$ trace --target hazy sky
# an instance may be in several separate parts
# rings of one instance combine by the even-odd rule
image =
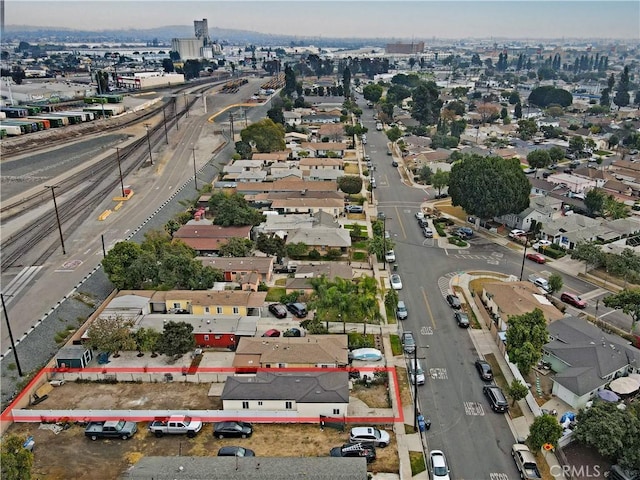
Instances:
[[[425,39],[433,37],[446,38],[492,37],[531,38],[615,38],[640,40],[640,2],[636,0],[565,1],[561,2],[540,0],[530,1],[513,0],[505,1],[438,1],[366,0],[345,2],[324,0],[254,1],[235,0],[229,1],[160,1],[154,0],[120,1],[103,0],[91,1],[55,1],[5,0],[5,24],[72,28],[96,31],[107,29],[131,28],[143,29],[171,25],[193,26],[193,20],[206,18],[210,27],[251,30],[260,32],[304,36],[345,37],[395,37]]]

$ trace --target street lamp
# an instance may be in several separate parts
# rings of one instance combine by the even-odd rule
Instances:
[[[11,329],[7,311],[4,299],[4,295],[0,293],[0,299],[4,312],[7,328],[9,335],[11,346],[14,356],[18,373],[21,378],[23,375],[14,341],[13,335]]]
[[[197,179],[196,174],[197,176],[196,166],[195,147],[191,147],[192,152],[193,156],[193,160],[194,180],[194,184],[196,191],[198,190],[197,181]]]
[[[55,188],[59,188],[58,187],[57,185],[51,186],[46,186],[45,184],[45,188],[50,188],[52,193],[53,200],[55,213],[59,232],[63,255],[65,255],[66,254],[63,236],[60,219],[55,195]]]
[[[119,175],[120,181],[121,186],[122,196],[125,197],[125,192],[122,173],[120,156],[119,151],[119,147],[116,147],[117,155],[117,159],[119,171]]]
[[[145,123],[143,124],[146,130],[147,141],[148,145],[149,152],[150,164],[153,165],[153,162],[151,148],[149,133],[149,129],[150,125],[149,123]]]
[[[525,234],[524,254],[523,252],[523,254],[521,270],[520,275],[520,281],[522,281],[523,277],[524,270],[526,257],[527,247],[529,241],[529,237],[532,235],[532,231]]]

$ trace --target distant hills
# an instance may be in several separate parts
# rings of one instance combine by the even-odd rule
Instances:
[[[193,26],[165,26],[143,30],[133,29],[93,31],[16,25],[6,25],[3,34],[3,43],[22,41],[39,44],[50,43],[149,43],[156,41],[160,44],[169,45],[172,38],[189,38],[194,36]],[[381,46],[393,40],[389,39],[335,38],[319,37],[303,37],[279,34],[268,34],[244,30],[209,28],[210,38],[215,41],[235,45],[254,44],[260,46],[268,45],[291,46],[299,46],[312,44],[319,47],[360,48],[366,46]]]

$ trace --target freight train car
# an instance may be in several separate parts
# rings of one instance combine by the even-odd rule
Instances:
[[[12,125],[6,124],[2,121],[0,124],[0,129],[4,130],[5,131],[7,136],[17,136],[21,135],[26,132],[24,132],[24,130],[23,126],[17,125]]]

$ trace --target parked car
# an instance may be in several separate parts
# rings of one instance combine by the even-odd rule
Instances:
[[[247,438],[251,436],[253,432],[252,426],[250,423],[238,421],[217,422],[214,427],[213,436],[220,439],[224,438],[233,437]]]
[[[417,212],[416,212],[415,216],[417,220],[425,219],[424,218],[424,213],[421,211]]]
[[[244,457],[255,456],[255,452],[253,450],[249,449],[239,446],[226,446],[219,449],[216,456],[227,456]]]
[[[412,358],[408,362],[408,367],[407,371],[411,385],[417,384],[418,385],[425,385],[425,378],[424,371],[421,365],[420,360]]]
[[[369,155],[365,155],[364,158],[364,160],[368,162],[369,161],[371,161],[371,157]]]
[[[446,296],[446,300],[450,307],[457,310],[461,309],[461,303],[459,298],[454,294],[449,294]]]
[[[521,480],[538,480],[542,478],[534,456],[527,446],[523,444],[514,444],[512,447],[512,456],[520,473]]]
[[[505,396],[500,387],[496,385],[485,385],[483,388],[483,392],[487,398],[491,407],[493,411],[501,413],[507,412],[508,408],[508,403]]]
[[[287,315],[287,310],[285,306],[279,303],[274,303],[269,305],[268,310],[277,318],[281,319],[286,317]]]
[[[400,320],[404,320],[408,318],[408,311],[407,309],[404,301],[400,300],[397,304],[396,311],[396,317]]]
[[[515,229],[511,230],[508,236],[515,239],[521,236],[526,235],[526,232],[520,229]]]
[[[423,234],[425,238],[433,238],[433,231],[431,228],[427,227],[426,226],[423,230]]]
[[[404,331],[401,338],[404,353],[412,354],[416,349],[416,344],[415,339],[411,331]]]
[[[345,206],[345,211],[348,213],[363,213],[364,210],[362,206],[360,205],[349,205]]]
[[[449,197],[448,193],[441,193],[436,195],[435,194],[435,199],[442,199],[447,198]]]
[[[306,304],[299,302],[295,302],[291,303],[288,303],[286,306],[289,311],[295,316],[299,318],[304,318],[306,317],[308,312],[307,311]]]
[[[454,313],[454,317],[459,327],[466,328],[470,327],[469,326],[469,319],[466,313],[460,312],[459,311]]]
[[[396,258],[394,250],[390,250],[386,252],[385,257],[385,261],[388,263],[392,263],[396,261]]]
[[[546,262],[546,258],[542,255],[537,253],[527,253],[526,258],[539,264],[543,264]]]
[[[580,309],[584,309],[587,305],[587,302],[581,299],[578,295],[568,292],[563,292],[560,297],[561,301],[562,301]]]
[[[394,290],[401,290],[403,287],[401,279],[399,275],[397,274],[392,274],[390,278],[390,282],[391,286]]]
[[[475,361],[475,366],[478,372],[481,379],[485,381],[490,381],[493,379],[493,375],[492,370],[490,365],[487,361],[479,359]]]
[[[85,436],[94,441],[100,438],[119,438],[126,440],[132,437],[137,431],[137,426],[136,422],[121,420],[114,420],[116,421],[94,422],[90,422],[85,429]]]
[[[167,418],[160,418],[156,419],[149,424],[148,428],[150,432],[154,433],[156,437],[160,437],[166,434],[185,434],[190,438],[195,437],[198,432],[202,429],[202,421],[186,416],[172,416]]]
[[[283,337],[303,337],[305,332],[301,329],[297,328],[290,328],[283,333]]]
[[[398,162],[394,160],[391,163],[392,167],[398,167]]]
[[[373,348],[361,348],[352,350],[349,354],[350,358],[354,360],[367,361],[380,361],[382,358],[382,353],[380,350]]]
[[[441,450],[432,450],[429,454],[429,465],[431,472],[431,476],[432,480],[449,480],[449,476],[450,470],[446,458],[444,454]]]
[[[473,230],[471,228],[467,227],[459,227],[453,230],[453,234],[461,238],[462,239],[468,239],[472,238],[473,234]]]
[[[341,446],[332,448],[330,451],[330,457],[365,457],[368,464],[376,460],[376,453],[374,445],[359,443],[346,443]]]
[[[551,289],[549,285],[547,280],[534,274],[529,277],[530,281],[536,286],[548,293],[552,290]]]
[[[423,229],[428,227],[429,225],[428,220],[425,218],[417,220],[419,227]]]
[[[275,329],[269,329],[261,336],[264,337],[280,337],[281,333],[279,330]]]
[[[537,251],[538,251],[547,247],[551,245],[552,243],[551,241],[547,240],[538,240],[537,242],[533,244],[532,248]]]
[[[390,436],[388,432],[374,427],[353,427],[350,432],[349,442],[354,443],[360,443],[373,444],[374,446],[383,448],[389,445],[390,441]]]

